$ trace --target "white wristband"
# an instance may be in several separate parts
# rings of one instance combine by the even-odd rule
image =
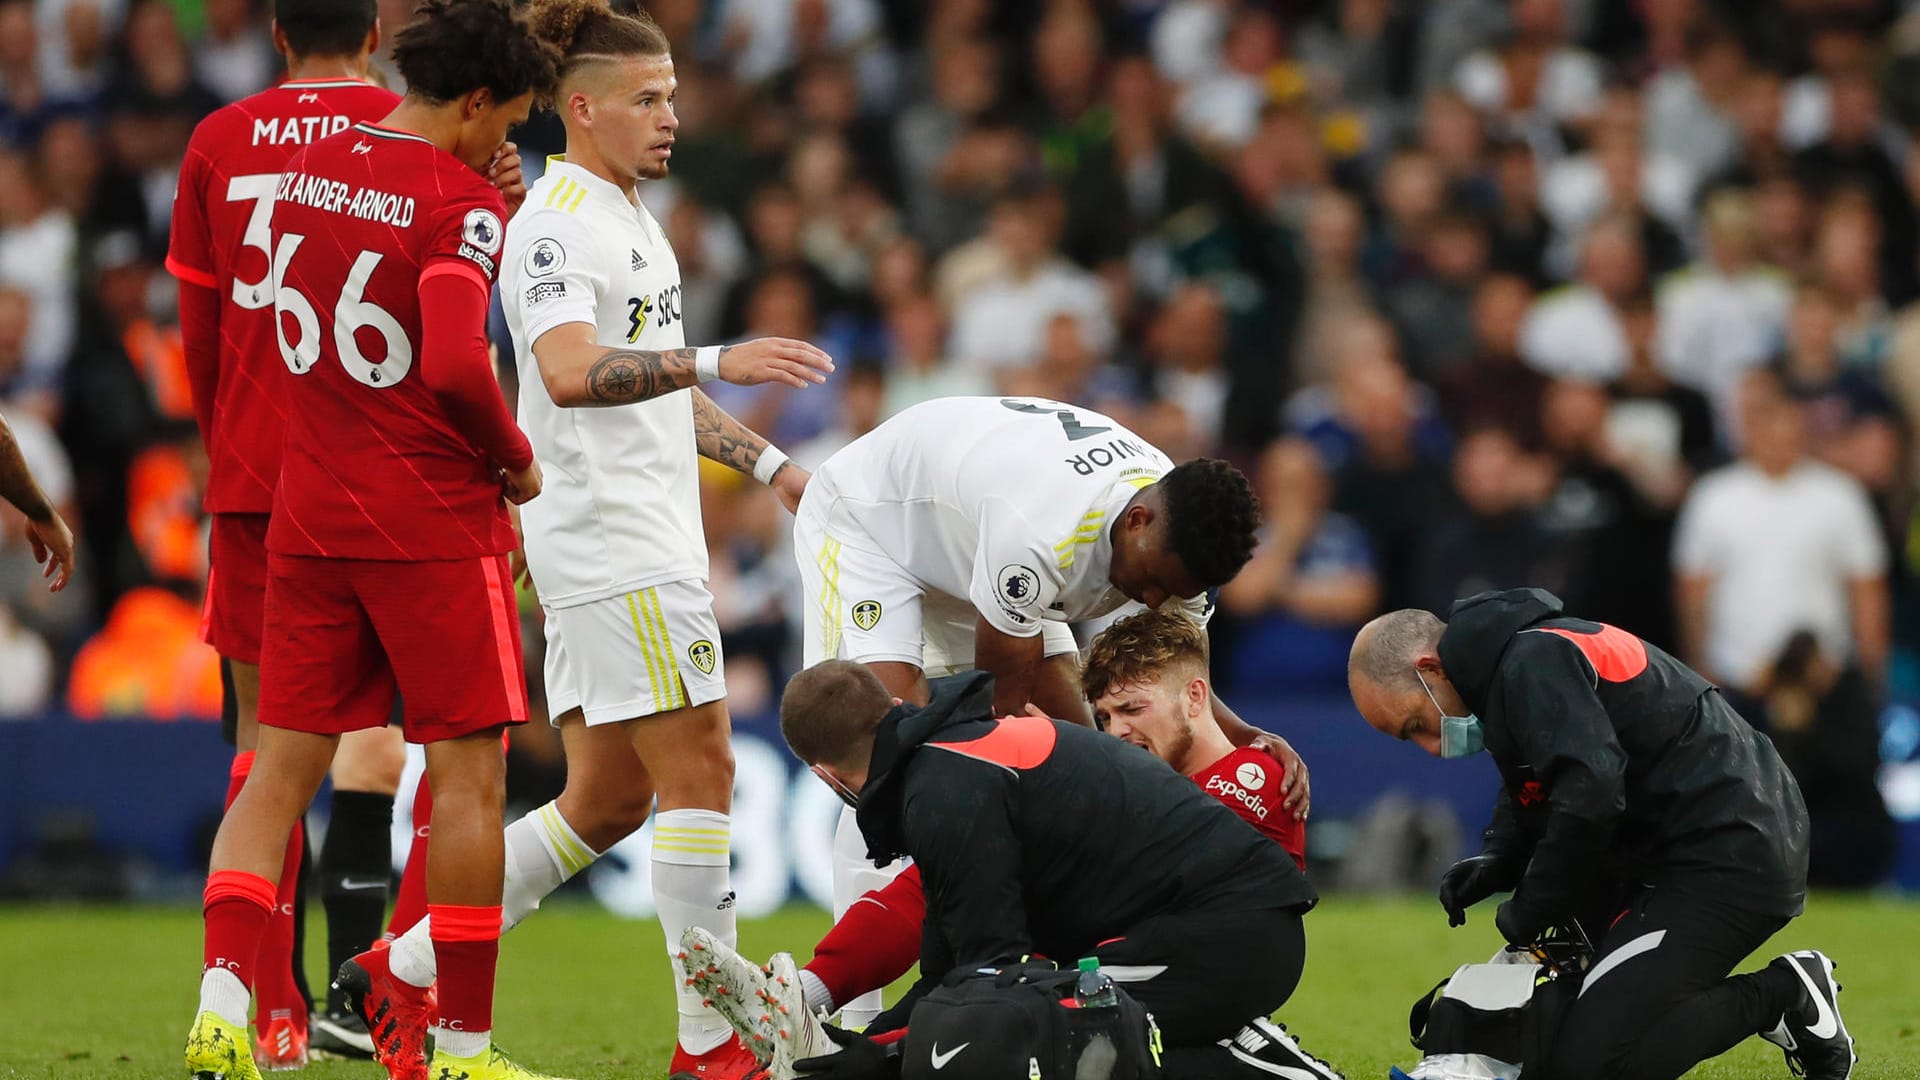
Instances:
[[[775,474],[789,459],[788,455],[776,447],[769,444],[761,453],[753,471],[754,478],[764,484],[770,484]]]
[[[695,353],[694,366],[698,382],[703,383],[711,382],[720,378],[719,361],[720,363],[721,345],[700,346]]]

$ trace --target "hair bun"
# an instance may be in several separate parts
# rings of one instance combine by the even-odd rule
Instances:
[[[571,52],[583,26],[595,16],[612,14],[607,0],[535,0],[530,6],[529,19],[536,34],[565,54]]]

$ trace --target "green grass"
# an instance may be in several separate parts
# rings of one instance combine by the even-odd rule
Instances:
[[[0,1078],[178,1077],[180,1048],[193,1010],[199,964],[200,925],[197,912],[178,908],[0,908],[0,960],[8,977],[0,1001]],[[496,1019],[500,1040],[530,1066],[580,1080],[651,1080],[663,1076],[673,1037],[674,1012],[660,931],[654,922],[623,922],[583,906],[553,906],[516,931],[504,943]],[[1411,1000],[1460,963],[1484,959],[1496,946],[1488,905],[1475,910],[1468,927],[1450,932],[1432,901],[1333,900],[1308,917],[1310,953],[1303,985],[1280,1015],[1313,1049],[1356,1078],[1384,1076],[1388,1064],[1412,1062],[1404,1020]],[[1860,1045],[1859,1080],[1920,1078],[1920,904],[1823,897],[1766,947],[1768,953],[1818,945],[1840,961],[1845,1015]],[[819,911],[798,909],[741,926],[742,950],[757,958],[782,947],[803,955],[827,923]],[[1777,1049],[1751,1039],[1729,1055],[1689,1075],[1723,1079],[1787,1076]],[[301,1076],[314,1080],[380,1077],[378,1067],[364,1062],[314,1064]]]

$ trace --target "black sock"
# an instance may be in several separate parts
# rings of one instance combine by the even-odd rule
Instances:
[[[392,797],[388,794],[335,790],[329,822],[319,861],[319,875],[328,928],[329,975],[358,953],[367,950],[381,934],[392,875],[391,844]],[[328,1012],[349,1012],[344,993],[329,990]]]

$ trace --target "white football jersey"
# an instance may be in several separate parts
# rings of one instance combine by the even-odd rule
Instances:
[[[1077,622],[1107,614],[1131,602],[1109,580],[1112,555],[1111,529],[1130,500],[1174,466],[1165,454],[1110,418],[1086,409],[1040,398],[958,397],[929,400],[904,410],[829,458],[815,474],[843,501],[874,547],[932,590],[968,600],[999,631],[1022,638],[1039,633],[1041,620]],[[1203,622],[1210,612],[1205,595],[1186,602],[1188,612]]]
[[[616,186],[556,157],[508,225],[499,285],[519,371],[519,418],[543,470],[543,492],[520,509],[527,561],[543,604],[563,608],[675,580],[708,577],[708,562],[701,521],[691,394],[685,389],[643,402],[611,407],[559,407],[551,400],[539,372],[534,345],[545,332],[569,322],[591,323],[597,344],[662,351],[684,346],[679,265],[662,230],[645,208],[631,204]]]

